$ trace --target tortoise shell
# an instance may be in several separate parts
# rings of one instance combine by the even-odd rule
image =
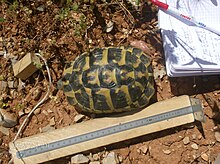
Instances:
[[[88,113],[110,113],[128,111],[135,109],[139,109],[146,106],[149,102],[150,98],[153,96],[155,91],[150,57],[145,54],[142,50],[131,47],[108,47],[104,48],[96,48],[90,52],[86,52],[79,56],[72,62],[67,64],[64,73],[63,77],[58,83],[58,88],[62,89],[67,97],[68,102],[72,105],[76,105],[78,107],[84,112]]]

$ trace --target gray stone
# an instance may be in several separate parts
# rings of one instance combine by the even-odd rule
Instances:
[[[13,114],[15,113],[10,113],[9,111],[2,109],[0,109],[0,125],[4,127],[9,128],[14,127],[17,123],[17,115]]]
[[[115,164],[119,163],[116,155],[114,152],[110,152],[107,156],[108,157],[106,157],[102,160],[102,164]]]
[[[81,164],[88,163],[89,162],[89,158],[85,156],[82,154],[78,154],[72,157],[71,158],[71,164]]]

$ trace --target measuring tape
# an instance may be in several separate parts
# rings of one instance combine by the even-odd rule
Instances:
[[[128,122],[119,124],[120,125],[115,125],[111,127],[105,128],[95,131],[76,136],[61,140],[49,143],[19,151],[16,154],[19,159],[31,156],[50,151],[65,147],[83,142],[106,136],[120,132],[136,128],[142,126],[144,126],[158,122],[166,120],[184,115],[190,114],[199,111],[201,111],[201,106],[202,105],[198,104],[196,105],[190,106],[171,111],[143,118]]]

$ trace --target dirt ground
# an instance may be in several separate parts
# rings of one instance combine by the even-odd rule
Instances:
[[[13,75],[12,64],[22,58],[25,54],[29,53],[40,52],[46,59],[51,72],[53,86],[49,98],[38,109],[31,118],[24,130],[22,132],[22,137],[30,136],[41,132],[48,125],[56,129],[64,127],[75,123],[74,119],[77,114],[73,106],[69,105],[62,91],[58,91],[56,88],[57,81],[61,78],[65,63],[74,59],[78,55],[95,47],[129,45],[132,40],[140,40],[146,42],[151,52],[152,62],[155,72],[160,72],[165,67],[161,36],[157,26],[157,10],[150,2],[144,3],[137,10],[128,1],[107,0],[96,0],[98,1],[80,0],[75,1],[69,0],[56,0],[52,1],[42,0],[21,0],[17,1],[9,0],[0,0],[0,7],[0,81],[13,82],[14,86],[0,89],[0,107],[11,113],[15,113],[18,118],[18,123],[15,127],[9,128],[9,134],[0,133],[0,163],[8,163],[10,156],[8,144],[13,140],[19,128],[29,112],[46,93],[48,82],[47,70],[44,66],[21,84]],[[167,164],[204,163],[213,163],[220,151],[220,136],[219,132],[220,114],[220,75],[191,77],[171,78],[163,74],[155,79],[156,97],[157,101],[168,99],[172,97],[184,94],[201,99],[204,107],[206,122],[201,124],[197,122],[192,124],[170,129],[109,146],[88,152],[83,153],[88,157],[90,153],[99,155],[99,159],[96,160],[100,162],[106,152],[115,152],[120,159],[120,163],[127,164],[132,163],[136,164],[149,163]],[[69,163],[70,157],[54,161],[51,163]],[[83,121],[89,120],[89,116],[86,116]],[[7,55],[3,55],[6,50]]]

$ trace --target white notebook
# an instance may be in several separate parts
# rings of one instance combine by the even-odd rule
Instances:
[[[170,15],[163,10],[159,10],[158,18],[162,36],[165,55],[167,73],[169,77],[192,76],[201,75],[216,74],[220,74],[220,36],[214,33],[178,19]],[[192,16],[198,20],[216,28],[220,30],[220,0],[162,0],[166,3],[171,6],[176,8],[182,12],[188,15]]]

